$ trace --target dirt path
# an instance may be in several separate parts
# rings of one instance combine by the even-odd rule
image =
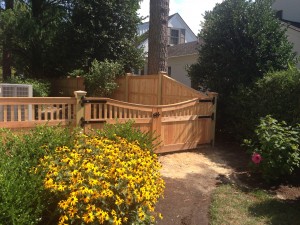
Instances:
[[[162,213],[164,218],[157,223],[160,225],[206,225],[209,223],[208,218],[208,212],[212,190],[215,188],[220,179],[227,177],[233,173],[233,168],[236,170],[240,163],[233,151],[231,151],[222,147],[217,147],[215,148],[206,148],[185,152],[162,155],[158,158],[163,166],[161,171],[166,183],[165,198],[160,201],[157,206],[157,211]]]

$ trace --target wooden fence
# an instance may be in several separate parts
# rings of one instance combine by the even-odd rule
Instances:
[[[164,74],[153,75],[135,76],[129,74],[123,77],[122,77],[117,80],[118,86],[119,86],[112,96],[112,98],[118,100],[133,103],[148,105],[164,105],[182,102],[195,98],[205,98],[208,96],[205,94],[197,91],[175,80]],[[216,93],[209,93],[210,96],[216,96]]]
[[[212,98],[207,97],[203,99],[196,98],[185,102],[168,105],[142,105],[123,102],[111,99],[97,98],[86,98],[83,100],[84,104],[84,116],[81,117],[81,123],[87,133],[89,129],[101,129],[104,123],[109,123],[124,122],[130,119],[134,120],[136,125],[143,131],[152,131],[158,136],[158,140],[161,144],[159,148],[155,151],[158,153],[190,149],[196,148],[197,146],[207,144],[214,144],[215,118],[216,102],[214,97]]]
[[[214,140],[216,103],[216,97],[206,96],[203,98],[194,98],[184,102],[166,105],[145,105],[123,102],[107,98],[85,98],[86,92],[82,91],[77,91],[74,97],[42,98],[0,98],[0,127],[16,129],[33,127],[37,124],[46,123],[50,125],[60,124],[65,125],[69,124],[73,126],[78,125],[82,126],[87,133],[91,129],[101,129],[105,123],[109,123],[124,122],[130,119],[135,121],[136,126],[140,127],[141,131],[153,131],[159,138],[161,145],[156,151],[157,153],[189,149],[195,148],[199,145],[208,144],[213,144]]]
[[[76,103],[76,99],[73,97],[66,97],[48,98],[34,97],[30,98],[26,97],[0,97],[0,127],[3,128],[17,129],[24,128],[31,128],[38,124],[44,124],[55,125],[59,124],[64,125],[70,124],[74,126],[76,121],[75,118],[76,114],[75,109]]]
[[[76,91],[80,90],[85,91],[84,78],[82,77],[67,77],[69,78],[64,78],[56,79],[51,81],[51,96],[56,97],[70,97],[74,96],[74,91]]]

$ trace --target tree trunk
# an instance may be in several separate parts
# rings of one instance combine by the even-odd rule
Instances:
[[[149,42],[148,47],[149,45],[148,58],[148,74],[157,74],[161,71],[167,72],[167,56],[168,58],[167,49],[168,38],[167,35],[168,24],[169,4],[169,0],[150,0],[150,10],[149,33]]]
[[[6,36],[3,41],[3,45],[2,60],[2,67],[3,79],[4,81],[9,79],[11,76],[11,67],[12,63],[11,52],[11,39],[10,35],[6,35]],[[9,9],[13,9],[14,5],[14,0],[5,0],[5,6],[6,10]]]

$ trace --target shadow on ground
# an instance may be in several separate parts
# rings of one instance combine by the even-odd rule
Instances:
[[[278,197],[253,206],[249,210],[253,215],[260,216],[273,216],[271,224],[289,224],[293,225],[293,223],[285,223],[278,217],[283,216],[289,216],[290,214],[282,212],[282,208],[300,211],[299,198],[300,200],[300,185],[293,183],[266,184],[259,176],[250,172],[248,166],[250,160],[248,155],[239,145],[232,143],[216,143],[215,148],[201,148],[196,150],[165,154],[160,156],[162,160],[163,168],[162,174],[166,183],[165,198],[160,200],[155,210],[163,214],[164,219],[158,222],[158,225],[205,225],[209,224],[209,208],[211,200],[211,194],[217,185],[232,183],[238,185],[241,190],[245,192],[258,188],[266,190],[271,193]],[[298,218],[289,218],[288,221],[299,221],[300,213]],[[271,212],[268,210],[276,210]]]

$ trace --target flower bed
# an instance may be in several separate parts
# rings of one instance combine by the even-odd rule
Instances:
[[[164,183],[159,172],[160,166],[157,156],[153,153],[153,149],[147,149],[146,144],[140,144],[139,140],[129,141],[116,135],[111,139],[99,133],[93,136],[87,136],[74,131],[72,137],[59,133],[55,134],[56,127],[53,131],[41,133],[42,129],[24,135],[4,139],[5,143],[0,149],[1,158],[2,166],[0,166],[0,224],[11,224],[15,225],[30,224],[135,224],[153,224],[159,215],[155,210],[155,205],[163,193]],[[26,179],[11,171],[23,171],[22,176],[26,175]],[[58,138],[69,140],[67,141],[57,141]],[[117,125],[117,130],[125,127]],[[145,133],[140,138],[145,141]],[[37,135],[35,141],[32,134]],[[8,175],[13,175],[11,180]],[[46,140],[43,135],[48,136]],[[39,133],[43,138],[38,137]]]

